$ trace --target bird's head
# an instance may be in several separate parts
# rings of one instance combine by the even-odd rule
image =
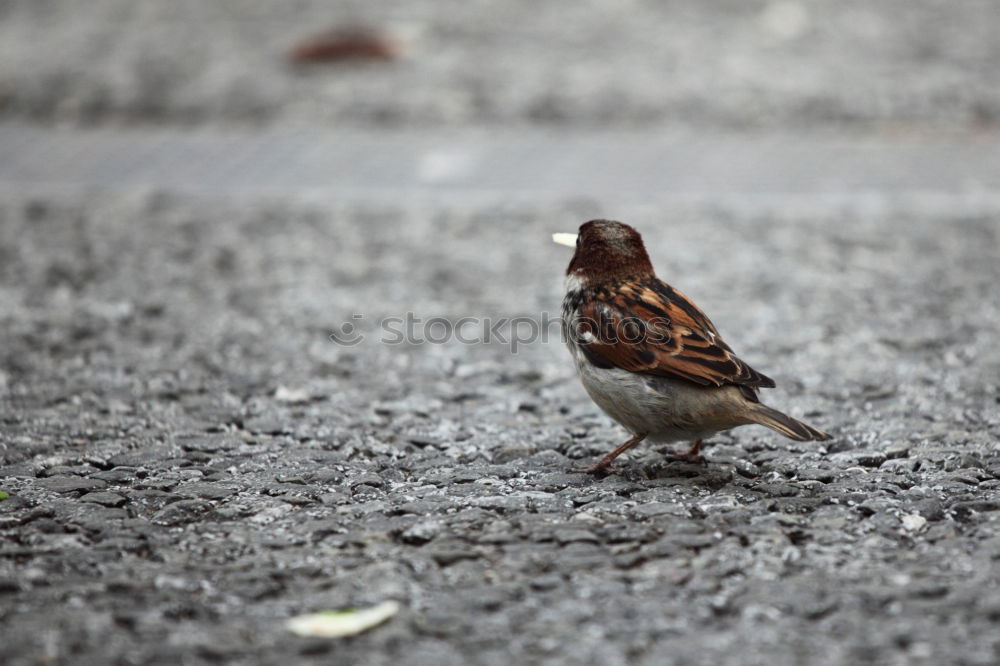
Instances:
[[[630,226],[621,222],[606,220],[591,220],[581,225],[578,234],[561,233],[553,235],[553,241],[576,248],[566,274],[578,278],[586,286],[629,277],[639,277],[653,274],[653,269],[640,234]]]

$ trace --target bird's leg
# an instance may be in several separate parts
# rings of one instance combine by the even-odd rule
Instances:
[[[602,458],[596,464],[580,469],[579,471],[593,474],[605,471],[618,456],[645,439],[646,434],[635,436]]]
[[[707,462],[700,452],[702,441],[703,440],[699,439],[695,441],[690,449],[684,452],[674,453],[669,457],[679,460],[700,464],[707,464]]]

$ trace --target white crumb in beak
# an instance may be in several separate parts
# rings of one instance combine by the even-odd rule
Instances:
[[[555,233],[551,235],[553,241],[558,244],[570,247],[576,247],[577,234],[573,233]]]

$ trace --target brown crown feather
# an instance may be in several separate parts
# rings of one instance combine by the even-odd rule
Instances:
[[[629,225],[614,220],[590,220],[580,226],[576,250],[567,270],[567,274],[578,275],[585,284],[592,285],[625,277],[638,277],[653,274],[653,269],[640,234]]]

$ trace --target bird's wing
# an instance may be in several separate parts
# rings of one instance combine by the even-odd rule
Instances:
[[[615,367],[634,372],[679,378],[706,386],[735,385],[741,387],[748,398],[756,399],[753,389],[775,386],[773,380],[756,371],[736,356],[704,313],[685,296],[661,281],[655,279],[620,283],[612,289],[599,289],[581,303],[570,334],[575,336],[587,358],[598,367],[610,368]]]

